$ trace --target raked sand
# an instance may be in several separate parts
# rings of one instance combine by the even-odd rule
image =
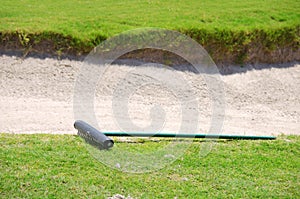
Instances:
[[[39,133],[62,134],[75,134],[76,132],[73,127],[74,119],[73,106],[74,84],[83,62],[65,59],[61,60],[48,58],[44,59],[30,57],[23,60],[14,56],[0,55],[0,91],[1,95],[0,102],[0,132],[13,133]],[[300,134],[300,63],[288,63],[273,65],[249,65],[242,68],[237,66],[229,66],[224,68],[220,77],[223,82],[224,90],[225,115],[220,133],[225,134],[252,135]],[[109,67],[96,89],[94,101],[94,111],[101,131],[119,131],[123,129],[116,122],[113,110],[113,95],[119,80],[131,71],[139,77],[130,79],[126,84],[136,85],[138,89],[130,97],[128,101],[128,115],[132,123],[142,129],[147,127],[154,120],[164,120],[163,125],[159,130],[167,132],[177,132],[182,122],[181,112],[180,101],[176,95],[166,89],[156,85],[139,86],[150,77],[140,77],[144,70],[149,70],[160,73],[162,69],[149,66],[134,66],[119,65]],[[199,112],[199,118],[188,118],[189,122],[198,124],[197,133],[207,133],[211,125],[212,109],[212,103],[209,93],[209,89],[200,75],[187,70],[172,70],[173,76],[180,75],[190,85],[191,95],[196,96],[199,105],[193,109]],[[164,114],[151,115],[151,110],[157,104],[164,110]],[[118,91],[121,98],[122,92],[126,92],[126,86]],[[122,110],[122,106],[115,109]]]

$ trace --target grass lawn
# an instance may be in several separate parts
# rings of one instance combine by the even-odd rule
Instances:
[[[186,1],[168,0],[167,1],[155,0],[142,1],[138,0],[127,0],[123,1],[109,0],[46,0],[42,1],[30,0],[2,0],[0,6],[0,32],[23,30],[32,33],[50,31],[66,35],[70,35],[81,40],[89,41],[97,36],[108,37],[122,32],[126,30],[143,27],[158,27],[176,30],[193,28],[214,29],[246,30],[259,29],[276,29],[289,26],[299,25],[300,13],[300,2],[296,0],[250,0],[252,1],[232,0],[227,1],[219,0],[190,0]]]
[[[300,17],[300,2],[293,0],[253,0],[249,1],[235,0],[194,0],[182,1],[168,0],[164,1],[154,0],[143,1],[139,0],[127,0],[123,1],[109,0],[46,0],[42,1],[30,0],[2,0],[0,6],[0,49],[11,50],[22,49],[25,53],[34,52],[58,55],[71,54],[79,55],[88,53],[102,41],[127,30],[148,27],[162,28],[178,31],[189,36],[201,44],[210,54],[217,63],[232,63],[261,62],[274,63],[299,60]],[[144,53],[148,56],[157,56],[151,55]]]
[[[0,198],[104,198],[117,194],[128,195],[138,198],[261,198],[296,198],[300,196],[300,158],[300,136],[280,136],[276,141],[259,141],[233,140],[217,141],[213,149],[208,156],[200,158],[199,151],[203,143],[195,140],[183,157],[163,169],[149,173],[137,174],[124,173],[110,168],[97,161],[89,154],[85,145],[79,137],[68,135],[22,135],[0,134]],[[166,144],[167,140],[163,139],[159,142],[147,141],[139,143],[115,143],[120,146],[138,148],[155,149],[160,145]]]

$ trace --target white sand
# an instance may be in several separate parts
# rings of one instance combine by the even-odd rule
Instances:
[[[17,133],[50,133],[54,134],[61,133],[76,133],[73,127],[74,120],[73,107],[73,95],[74,83],[78,74],[81,62],[77,61],[49,59],[28,58],[24,60],[11,56],[1,55],[0,60],[0,109],[1,113],[0,120],[0,132]],[[300,63],[290,63],[281,65],[250,65],[243,68],[231,66],[226,68],[226,75],[220,76],[224,83],[225,91],[226,114],[221,134],[258,135],[300,134]],[[180,109],[177,97],[158,87],[154,86],[142,87],[134,94],[130,98],[128,106],[129,110],[129,115],[133,123],[141,127],[146,127],[150,124],[151,118],[150,109],[157,103],[161,105],[165,111],[166,117],[162,131],[176,131],[181,124]],[[105,131],[116,131],[120,130],[113,117],[111,95],[115,88],[118,78],[133,68],[138,71],[145,70],[145,67],[115,66],[110,68],[103,79],[105,83],[98,86],[95,99],[95,113],[101,129]],[[208,88],[203,82],[203,78],[192,72],[175,70],[174,75],[182,75],[192,86],[192,94],[198,97],[199,103],[197,110],[200,114],[198,133],[206,133],[210,127],[211,105]],[[136,78],[136,82],[129,83],[141,86],[146,77]],[[158,121],[163,118],[160,114],[156,119]],[[160,70],[156,68],[151,71]]]

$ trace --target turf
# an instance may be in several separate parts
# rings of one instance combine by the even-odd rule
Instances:
[[[195,0],[181,1],[169,0],[165,1],[151,0],[146,1],[134,0],[117,1],[113,0],[79,0],[75,1],[71,0],[60,1],[56,0],[46,0],[42,2],[34,0],[2,0],[0,6],[0,49],[9,50],[23,49],[24,53],[33,52],[53,54],[60,56],[65,54],[80,55],[88,53],[101,42],[124,31],[140,28],[151,27],[162,28],[178,31],[191,37],[202,45],[217,63],[254,63],[258,62],[273,63],[293,61],[299,60],[300,32],[300,0],[253,0],[249,1],[235,0],[224,1],[220,0]],[[149,54],[145,51],[146,56],[158,56]]]
[[[0,134],[0,197],[5,198],[104,198],[116,194],[129,195],[136,198],[258,198],[296,198],[300,196],[299,186],[300,172],[300,136],[280,136],[276,141],[253,141],[239,140],[217,141],[209,154],[204,157],[199,157],[199,151],[203,142],[195,140],[183,157],[178,159],[172,164],[160,170],[149,173],[136,174],[124,173],[110,168],[97,161],[89,154],[85,145],[78,136],[64,135],[22,135]],[[159,142],[147,141],[136,143],[115,143],[121,147],[128,148],[154,150],[159,146],[166,144],[167,140],[163,139]]]
[[[260,29],[276,29],[299,24],[300,15],[299,11],[300,7],[300,2],[297,0],[267,0],[263,1],[259,0],[243,1],[204,0],[200,1],[196,0],[182,1],[169,0],[165,1],[155,0],[144,1],[136,0],[127,0],[123,1],[109,0],[76,0],[78,1],[68,0],[63,1],[55,0],[46,0],[42,2],[34,0],[25,0],[21,1],[13,0],[2,0],[0,6],[0,32],[21,30],[33,33],[40,32],[50,31],[67,35],[71,35],[82,40],[90,40],[97,36],[109,37],[115,34],[131,29],[145,27],[158,27],[177,30],[194,28],[215,29],[245,30]]]

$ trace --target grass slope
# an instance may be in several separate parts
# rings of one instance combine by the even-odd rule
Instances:
[[[82,40],[87,41],[98,35],[105,37],[109,37],[124,31],[140,27],[158,27],[178,30],[179,29],[188,29],[192,28],[241,30],[264,29],[275,29],[292,26],[299,23],[300,13],[299,14],[300,5],[299,1],[291,0],[283,0],[279,1],[269,0],[264,1],[258,0],[245,1],[201,0],[178,1],[172,0],[164,1],[152,0],[148,1],[132,0],[119,1],[111,0],[95,0],[91,1],[81,0],[74,1],[70,0],[61,1],[57,0],[46,0],[42,2],[34,0],[26,0],[22,1],[12,0],[2,0],[0,6],[1,10],[0,15],[1,20],[0,27],[1,32],[10,31],[22,30],[33,33],[40,32],[47,32],[51,31],[65,35],[71,35]]]
[[[224,59],[234,53],[233,61],[243,61],[249,59],[249,51],[254,49],[258,55],[279,49],[299,49],[300,15],[300,2],[293,0],[253,0],[249,1],[197,0],[181,1],[169,0],[165,1],[151,0],[146,1],[134,0],[117,1],[113,0],[79,0],[75,1],[71,0],[46,0],[42,2],[34,0],[2,0],[0,6],[0,37],[2,46],[9,48],[17,46],[39,50],[47,51],[46,47],[51,48],[57,53],[66,52],[85,53],[105,39],[127,30],[145,27],[157,27],[180,31],[192,37],[206,47],[215,59]],[[253,46],[258,46],[256,50]]]
[[[2,198],[105,198],[117,193],[139,198],[266,198],[299,198],[300,140],[300,136],[282,136],[274,141],[218,141],[209,155],[203,158],[198,157],[201,146],[201,142],[195,140],[185,155],[164,169],[150,173],[138,174],[123,173],[109,168],[98,162],[88,153],[81,139],[76,136],[64,135],[22,135],[0,134],[0,194]],[[140,144],[140,149],[155,149],[161,144],[165,144],[166,140],[161,140],[162,143],[147,141],[139,144],[122,143],[116,143],[127,148],[130,144],[135,148]]]

